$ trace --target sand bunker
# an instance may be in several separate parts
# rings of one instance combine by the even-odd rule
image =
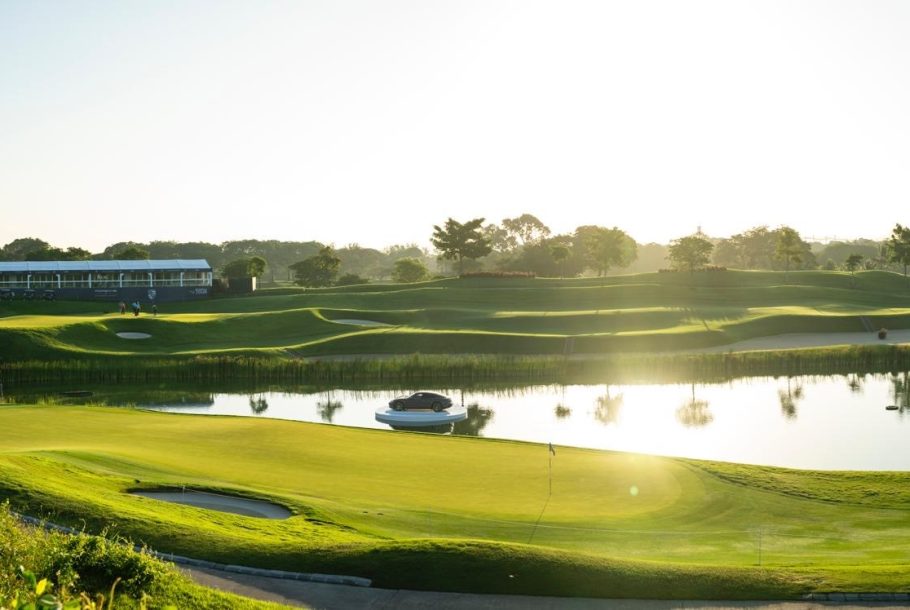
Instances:
[[[115,334],[120,338],[133,340],[142,339],[147,339],[151,338],[151,335],[147,333],[137,332],[119,332]]]
[[[233,496],[188,490],[184,492],[178,491],[154,491],[132,491],[131,494],[157,500],[193,506],[200,508],[252,517],[274,519],[285,519],[293,515],[288,509],[280,505],[269,502]]]
[[[392,325],[385,323],[376,321],[360,319],[335,319],[330,321],[337,323],[343,324],[363,326],[372,327],[388,327]]]

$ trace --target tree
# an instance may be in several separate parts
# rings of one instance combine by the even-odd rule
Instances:
[[[485,218],[476,218],[462,224],[449,217],[443,228],[434,224],[434,231],[431,242],[440,253],[442,257],[448,260],[457,260],[459,275],[463,273],[464,265],[464,259],[476,259],[489,254],[492,250],[490,243],[483,235],[480,228]]]
[[[334,249],[330,246],[325,246],[315,255],[293,264],[288,267],[295,273],[295,282],[299,285],[307,287],[322,287],[331,285],[337,276],[341,261],[335,254]]]
[[[590,233],[586,241],[586,248],[589,264],[597,271],[599,276],[604,276],[612,267],[627,267],[637,256],[637,243],[623,231],[615,227],[609,229],[597,226],[597,230]]]
[[[65,250],[55,247],[47,247],[32,251],[26,254],[25,260],[30,261],[65,261],[88,260],[92,257],[90,252],[84,249],[77,247],[70,247]]]
[[[672,241],[669,250],[668,257],[675,268],[689,271],[691,274],[695,270],[703,267],[708,263],[714,245],[706,239],[697,235],[690,235]]]
[[[553,260],[560,268],[560,276],[561,278],[565,276],[564,268],[565,262],[569,257],[571,253],[570,249],[564,244],[555,244],[550,246],[550,254]]]
[[[234,260],[226,264],[222,270],[221,275],[226,278],[244,278],[259,277],[265,272],[266,262],[262,257],[256,256],[248,258],[243,258]]]
[[[482,229],[483,236],[488,240],[493,251],[498,252],[508,252],[514,250],[517,246],[517,242],[514,235],[510,234],[507,230],[494,223],[491,223],[484,226]]]
[[[889,261],[902,265],[905,278],[907,277],[907,269],[910,264],[910,227],[904,227],[900,224],[896,224],[887,243],[888,247]]]
[[[25,260],[28,253],[50,248],[50,244],[43,240],[36,238],[18,238],[3,246],[2,250],[0,250],[0,260],[13,261],[20,261]]]
[[[428,277],[429,272],[426,266],[419,259],[413,258],[402,258],[395,261],[392,276],[393,281],[400,283],[410,283],[422,281]]]
[[[502,220],[502,227],[511,238],[512,243],[518,245],[524,245],[538,242],[543,239],[549,236],[551,232],[549,228],[535,216],[529,213],[525,213],[520,216],[515,218],[507,218]]]
[[[130,246],[118,253],[114,258],[120,260],[145,260],[149,259],[149,254],[148,250],[135,246]]]
[[[784,226],[777,230],[777,235],[775,249],[775,259],[785,262],[785,274],[789,273],[791,262],[802,263],[803,246],[803,242],[798,232],[790,227]]]
[[[862,254],[849,254],[844,264],[845,269],[851,272],[851,278],[855,284],[855,270],[862,266],[862,262],[864,258]]]

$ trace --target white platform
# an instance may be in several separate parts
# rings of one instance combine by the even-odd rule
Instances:
[[[412,427],[435,426],[465,420],[467,416],[467,409],[462,406],[454,406],[439,412],[428,410],[414,410],[396,411],[388,407],[381,407],[375,410],[375,419],[380,422],[392,425],[399,425]]]

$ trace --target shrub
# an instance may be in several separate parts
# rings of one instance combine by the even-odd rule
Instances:
[[[887,336],[888,331],[884,328],[881,328],[878,332],[878,337],[880,340],[884,340]]]
[[[67,539],[61,553],[55,554],[50,565],[50,572],[54,574],[77,576],[80,587],[94,593],[109,591],[119,579],[118,589],[134,597],[138,597],[151,586],[157,577],[161,576],[161,565],[149,556],[135,551],[124,543],[97,536],[77,535]]]
[[[370,279],[365,278],[353,273],[349,273],[341,276],[336,280],[335,285],[340,286],[368,284]]]

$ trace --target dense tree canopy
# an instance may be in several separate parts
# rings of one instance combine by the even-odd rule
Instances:
[[[242,278],[259,277],[264,273],[267,263],[262,257],[256,256],[252,257],[237,259],[226,264],[222,270],[222,276],[228,278]]]
[[[309,287],[323,287],[332,285],[338,274],[341,261],[336,255],[333,248],[325,246],[315,255],[293,264],[289,267],[295,272],[295,280],[298,285]]]
[[[625,268],[637,257],[637,243],[623,231],[615,227],[610,229],[602,227],[594,227],[591,231],[587,232],[585,238],[585,247],[589,265],[601,276],[605,275],[611,268]]]
[[[442,228],[435,224],[431,242],[444,259],[457,261],[459,274],[464,272],[464,259],[476,259],[489,254],[492,250],[490,243],[480,230],[485,218],[477,218],[461,223],[449,217]]]
[[[429,272],[427,268],[422,261],[416,258],[402,258],[395,261],[392,274],[392,278],[395,282],[404,283],[409,283],[418,282],[427,279]]]
[[[702,236],[698,235],[690,235],[672,241],[669,249],[669,253],[668,257],[675,268],[692,272],[697,269],[703,268],[710,260],[711,253],[713,249],[713,244]]]
[[[803,243],[798,232],[792,228],[784,226],[780,228],[776,235],[775,252],[775,258],[785,263],[785,271],[789,272],[791,263],[802,263]]]

